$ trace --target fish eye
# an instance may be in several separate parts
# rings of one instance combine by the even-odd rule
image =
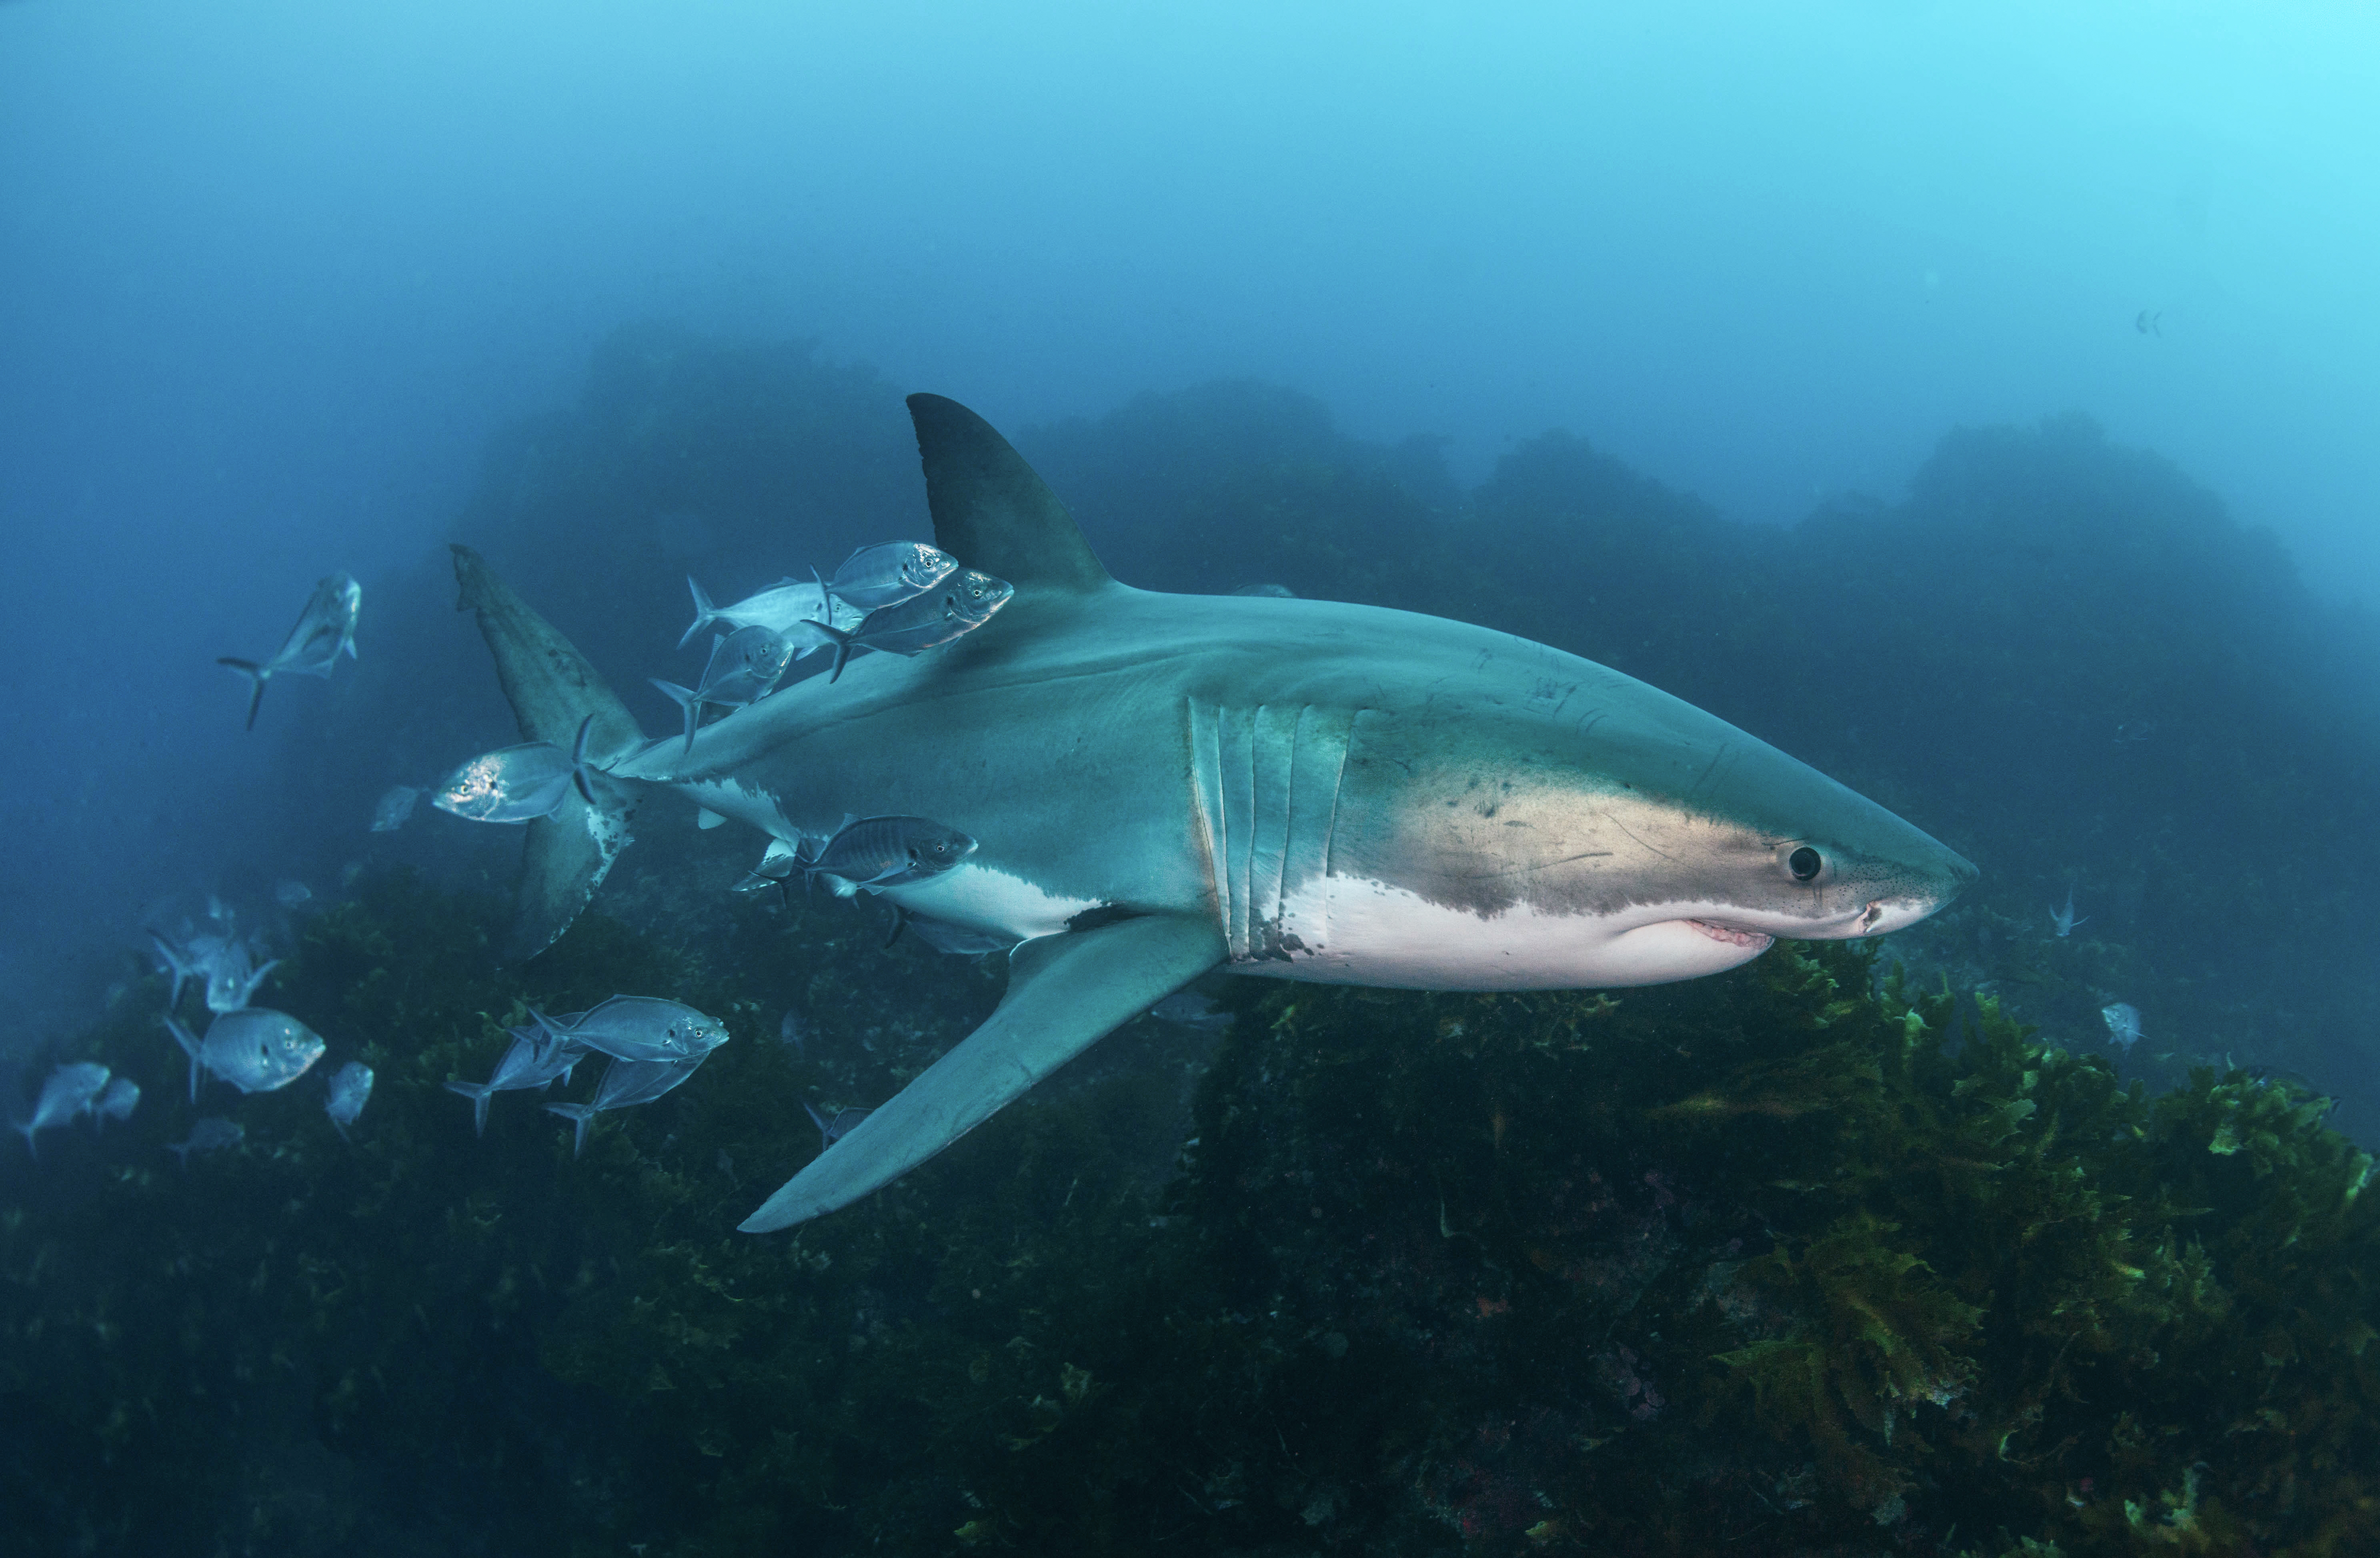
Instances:
[[[1796,882],[1807,882],[1815,878],[1823,869],[1824,861],[1818,851],[1806,846],[1795,848],[1787,858],[1786,865]]]

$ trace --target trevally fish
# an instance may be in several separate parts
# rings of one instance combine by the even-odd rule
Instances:
[[[2119,1002],[2104,1007],[2101,1014],[2109,1031],[2110,1041],[2127,1053],[2142,1036],[2140,1012],[2131,1004]]]
[[[2087,922],[2087,917],[2077,918],[2074,911],[2073,892],[2070,886],[2063,909],[2053,908],[2050,913],[2056,938],[2067,938],[2078,925]]]
[[[370,831],[377,833],[396,831],[408,820],[421,793],[418,787],[399,785],[391,787],[382,794],[376,804]]]
[[[1014,587],[1006,581],[977,570],[962,568],[929,591],[873,611],[855,628],[847,632],[813,623],[806,630],[832,641],[836,658],[828,681],[837,680],[852,651],[864,649],[910,657],[948,643],[982,626],[1014,597]]]
[[[654,686],[680,705],[686,718],[686,742],[689,750],[703,705],[742,708],[761,700],[774,688],[795,657],[794,646],[783,633],[763,627],[747,627],[714,639],[712,651],[698,687],[688,688],[660,678],[649,678]]]
[[[955,558],[931,545],[910,540],[857,548],[826,582],[826,588],[841,601],[862,613],[870,613],[904,602],[935,588],[960,567]]]
[[[814,858],[802,864],[809,877],[827,876],[835,883],[838,895],[847,896],[861,888],[878,888],[915,882],[949,870],[976,850],[977,841],[965,834],[926,818],[896,815],[847,819]]]
[[[1193,990],[1184,989],[1150,1006],[1148,1015],[1160,1020],[1209,1032],[1218,1031],[1231,1025],[1232,1016],[1207,997]]]
[[[884,944],[889,949],[905,930],[914,931],[917,938],[942,954],[959,955],[979,955],[1010,950],[1020,939],[1002,931],[982,930],[916,914],[895,904],[893,927]]]
[[[212,1151],[235,1145],[244,1139],[245,1128],[236,1122],[222,1117],[209,1116],[194,1120],[188,1138],[180,1143],[167,1144],[165,1150],[176,1154],[183,1168],[187,1171],[188,1155],[193,1152]]]
[[[432,797],[434,806],[468,820],[497,823],[524,823],[554,812],[575,785],[590,805],[597,802],[590,777],[596,772],[586,760],[590,719],[582,723],[569,752],[545,741],[526,743],[480,755],[460,765]]]
[[[821,1134],[821,1150],[831,1146],[863,1121],[873,1111],[863,1108],[845,1108],[838,1110],[830,1117],[805,1101],[802,1105]]]
[[[708,1051],[686,1059],[630,1061],[613,1058],[599,1083],[597,1091],[590,1102],[547,1104],[545,1110],[574,1122],[574,1158],[581,1153],[591,1120],[597,1113],[650,1102],[688,1079],[707,1057]]]
[[[495,1091],[543,1088],[558,1078],[565,1079],[587,1047],[568,1030],[586,1014],[573,1014],[568,1017],[550,1019],[552,1028],[536,1025],[508,1030],[515,1040],[485,1084],[449,1080],[445,1088],[473,1102],[475,1133],[483,1135],[490,1100]]]
[[[832,598],[824,582],[800,583],[790,578],[725,608],[715,606],[691,575],[687,580],[698,614],[677,646],[683,649],[705,627],[717,621],[732,627],[762,627],[792,637],[797,624],[814,622],[846,630],[856,626],[866,614],[865,610]]]
[[[107,1085],[93,1105],[96,1119],[114,1119],[121,1123],[128,1120],[137,1108],[140,1095],[140,1088],[128,1077],[116,1076]]]
[[[586,1012],[577,1022],[566,1024],[531,1009],[531,1017],[549,1033],[581,1047],[628,1061],[674,1062],[702,1056],[728,1039],[724,1025],[681,1003],[662,998],[616,995]]]
[[[178,1005],[179,995],[184,984],[191,979],[205,980],[206,972],[185,946],[152,930],[148,934],[164,966],[161,970],[170,977],[169,1009]]]
[[[346,1135],[346,1127],[355,1122],[367,1103],[375,1081],[375,1074],[370,1067],[359,1062],[351,1061],[342,1065],[330,1078],[324,1110],[344,1139]]]
[[[344,571],[320,579],[301,615],[274,656],[262,663],[231,657],[220,657],[218,663],[249,676],[252,687],[246,724],[252,729],[266,683],[275,674],[289,673],[328,677],[341,652],[355,658],[354,636],[360,604],[360,586]]]
[[[257,989],[281,960],[273,959],[255,966],[249,947],[244,938],[226,938],[212,947],[207,965],[206,1003],[211,1012],[225,1014],[246,1008]]]
[[[14,1126],[28,1142],[29,1150],[37,1155],[36,1132],[67,1123],[89,1109],[109,1081],[109,1067],[88,1062],[61,1065],[55,1068],[45,1083],[30,1120]]]
[[[203,1068],[246,1093],[274,1091],[292,1083],[323,1055],[326,1046],[322,1039],[291,1016],[266,1008],[249,1007],[222,1014],[213,1020],[197,1048],[196,1058]]]

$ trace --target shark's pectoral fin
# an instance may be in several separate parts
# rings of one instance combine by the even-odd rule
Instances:
[[[780,1229],[847,1205],[937,1153],[1114,1028],[1225,959],[1223,936],[1211,920],[1154,915],[1028,942],[1012,954],[1010,986],[991,1018],[780,1188],[740,1227],[752,1234]]]

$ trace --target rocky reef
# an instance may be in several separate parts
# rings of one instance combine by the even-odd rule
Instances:
[[[1001,969],[896,945],[852,905],[715,907],[670,943],[594,917],[523,970],[492,960],[493,906],[397,873],[311,920],[280,1002],[382,1075],[351,1145],[334,1133],[312,1082],[243,1103],[247,1141],[177,1171],[161,1147],[188,1123],[180,1057],[146,1016],[161,992],[136,986],[87,1046],[161,1101],[125,1128],[53,1136],[0,1195],[0,1496],[24,1551],[382,1554],[816,1552],[2353,1553],[2380,1540],[2380,1211],[2370,1157],[2325,1125],[2326,1102],[2272,1077],[2203,1069],[2161,1096],[2012,1022],[1988,996],[1911,987],[1856,946],[1780,947],[1731,976],[1622,994],[1436,995],[1225,980],[1221,1037],[1145,1018],[889,1191],[788,1236],[744,1237],[733,1223],[817,1148],[800,1103],[873,1103],[990,1008]],[[443,1080],[484,1072],[525,1004],[578,1004],[618,989],[669,992],[727,1018],[735,1039],[677,1093],[600,1122],[582,1158],[530,1095],[502,1095],[483,1139]]]

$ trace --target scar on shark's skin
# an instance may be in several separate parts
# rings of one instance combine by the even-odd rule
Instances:
[[[784,1228],[851,1203],[931,1157],[1108,1032],[1208,971],[1419,990],[1628,987],[1714,974],[1757,956],[1772,938],[1832,939],[1886,933],[1930,915],[1973,878],[1973,867],[1905,822],[1716,717],[1601,665],[1480,627],[1410,613],[1310,599],[1172,595],[1129,589],[1110,578],[1055,495],[990,426],[954,401],[910,397],[937,548],[1014,590],[1005,607],[955,645],[853,659],[842,676],[786,686],[718,724],[655,746],[585,658],[467,548],[455,549],[464,606],[476,611],[525,737],[564,746],[582,728],[605,782],[529,826],[508,955],[531,956],[563,933],[625,846],[637,797],[661,787],[784,842],[840,815],[923,818],[979,841],[977,854],[940,875],[883,890],[897,907],[977,939],[1013,943],[1007,992],[985,1023],[822,1151],[740,1225],[752,1233]],[[1617,835],[1633,846],[1535,858],[1548,842]],[[1444,805],[1452,795],[1494,820],[1451,835]],[[1683,799],[1675,776],[1699,773]]]

